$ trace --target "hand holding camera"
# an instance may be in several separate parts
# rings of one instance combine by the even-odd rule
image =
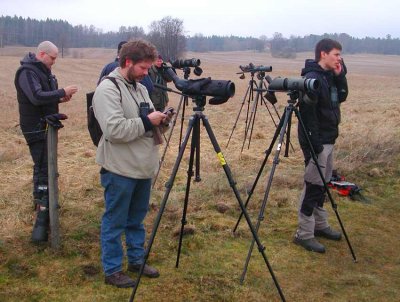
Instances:
[[[174,108],[170,107],[168,109],[163,112],[166,116],[163,120],[162,123],[162,125],[167,126],[169,126],[169,124],[171,121],[173,116],[174,116],[176,112],[175,112]]]

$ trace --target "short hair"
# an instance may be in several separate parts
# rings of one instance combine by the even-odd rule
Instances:
[[[155,46],[151,43],[145,40],[140,39],[136,40],[130,41],[123,45],[120,52],[120,60],[119,58],[120,65],[123,69],[126,65],[126,60],[130,58],[133,62],[135,64],[142,61],[150,61],[154,62],[158,54]]]
[[[37,48],[37,52],[43,52],[47,53],[52,52],[58,52],[58,50],[57,46],[53,43],[49,41],[44,41],[40,43]]]
[[[123,45],[127,43],[127,41],[122,41],[120,42],[119,43],[117,49],[117,50],[118,55]]]
[[[321,53],[322,51],[328,53],[333,49],[337,49],[341,51],[342,50],[342,46],[341,45],[338,41],[326,38],[321,40],[316,44],[315,51],[315,59],[317,62],[320,61],[321,57]]]

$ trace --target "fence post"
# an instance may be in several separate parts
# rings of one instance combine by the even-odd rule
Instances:
[[[58,249],[60,246],[59,223],[58,208],[58,174],[57,155],[58,145],[58,129],[48,124],[47,145],[48,143],[48,172],[49,194],[49,206],[50,228],[50,232],[51,248]]]

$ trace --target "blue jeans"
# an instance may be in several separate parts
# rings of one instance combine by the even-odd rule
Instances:
[[[151,184],[151,179],[136,179],[125,177],[108,171],[101,174],[101,183],[104,188],[105,210],[102,218],[101,229],[101,249],[102,253],[101,257],[104,272],[106,276],[122,270],[123,251],[121,239],[122,233],[125,232],[128,262],[134,264],[139,264],[143,262],[144,254],[145,231],[143,221],[147,213],[149,203]]]

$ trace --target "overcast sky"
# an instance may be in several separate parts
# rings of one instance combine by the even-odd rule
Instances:
[[[400,38],[399,0],[332,0],[328,1],[312,0],[202,0],[195,1],[187,0],[112,0],[35,0],[31,1],[21,0],[0,0],[0,14],[14,16],[14,15],[42,20],[47,18],[64,20],[73,25],[92,25],[104,31],[117,31],[121,25],[142,27],[147,34],[151,22],[160,20],[167,15],[182,20],[186,35],[194,36],[199,33],[206,35],[230,35],[259,37],[263,35],[271,38],[276,31],[287,37],[294,35],[302,36],[310,34],[337,33],[346,33],[355,37],[385,37],[388,33],[394,38]]]

